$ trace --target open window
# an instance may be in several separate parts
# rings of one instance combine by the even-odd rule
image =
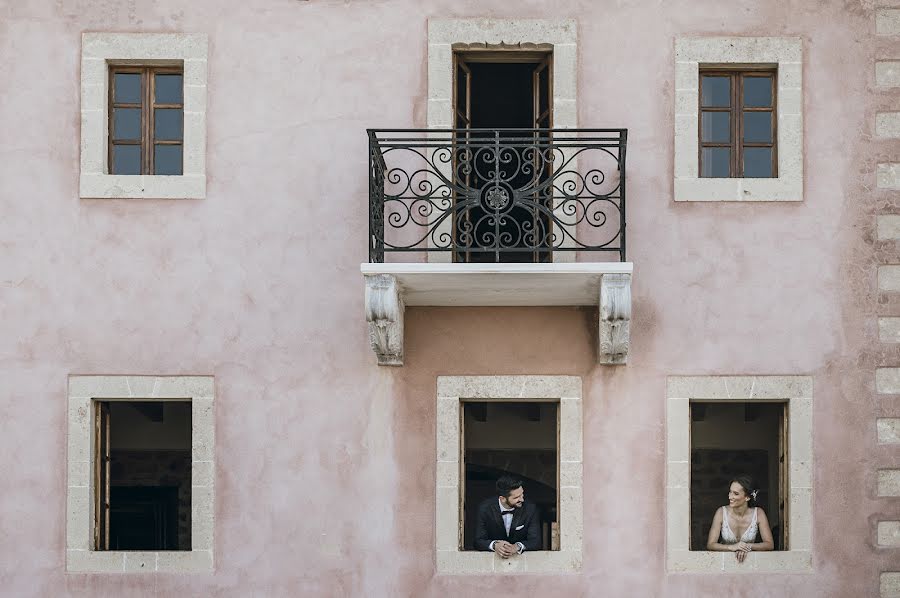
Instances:
[[[559,401],[463,401],[461,419],[461,451],[463,476],[460,491],[461,509],[461,549],[473,550],[478,505],[483,501],[497,498],[495,483],[500,476],[509,475],[522,480],[526,501],[537,506],[540,517],[540,525],[543,550],[559,550]]]
[[[94,401],[94,551],[191,551],[192,409],[190,401]]]
[[[548,215],[552,210],[552,185],[542,185],[552,174],[551,136],[552,120],[552,53],[548,51],[497,50],[454,52],[454,92],[453,102],[455,134],[453,168],[461,188],[454,191],[456,207],[453,225],[455,243],[460,248],[453,257],[458,262],[551,262],[552,229]]]
[[[690,401],[690,551],[706,551],[707,536],[715,511],[727,503],[728,488],[732,478],[739,475],[750,475],[754,480],[759,491],[757,505],[765,510],[772,530],[776,550],[787,550],[788,468],[788,403],[781,401],[724,402]]]

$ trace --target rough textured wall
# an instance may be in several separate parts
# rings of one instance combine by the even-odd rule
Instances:
[[[871,141],[875,109],[891,109],[895,96],[873,91],[873,56],[900,52],[894,40],[877,41],[870,2],[746,0],[596,3],[480,0],[378,1],[179,1],[0,0],[0,132],[0,322],[0,411],[6,421],[0,444],[3,490],[0,494],[0,588],[14,596],[104,595],[481,596],[491,593],[690,597],[708,594],[750,597],[876,595],[879,571],[890,569],[897,555],[873,547],[875,520],[899,515],[896,503],[874,497],[875,471],[897,456],[895,449],[874,446],[874,413],[899,413],[892,399],[875,399],[872,372],[897,354],[878,346],[875,313],[899,313],[898,298],[876,293],[874,260],[900,260],[894,245],[873,239],[874,212],[898,210],[892,193],[874,189],[875,163],[890,159],[891,143]],[[377,368],[367,343],[359,262],[366,258],[366,127],[424,126],[426,19],[467,17],[576,18],[579,24],[579,118],[582,126],[628,126],[628,247],[635,269],[632,355],[625,368],[594,365],[596,313],[577,309],[409,309],[406,322],[407,362],[402,369]],[[65,377],[72,373],[215,374],[217,438],[216,571],[213,575],[65,575]],[[436,374],[578,374],[584,377],[584,570],[581,575],[507,578],[434,577],[434,380]],[[814,575],[666,575],[664,561],[664,393],[667,374],[811,374],[815,381],[815,484]],[[672,202],[673,36],[682,34],[800,35],[804,44],[806,201],[795,204],[678,204]],[[208,198],[202,201],[87,201],[78,199],[80,33],[84,31],[201,31],[209,33]]]

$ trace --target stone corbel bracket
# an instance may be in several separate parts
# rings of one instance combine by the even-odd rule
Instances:
[[[600,289],[598,361],[603,364],[620,365],[626,363],[630,344],[631,294],[631,274],[609,273],[602,275]]]
[[[379,365],[402,366],[404,355],[403,347],[404,339],[404,314],[405,308],[400,287],[395,276],[387,274],[365,275],[365,307],[371,345],[377,357]]]

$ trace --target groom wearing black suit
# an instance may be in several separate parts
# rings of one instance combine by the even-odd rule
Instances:
[[[496,483],[498,496],[490,498],[481,503],[478,508],[475,541],[476,549],[496,552],[504,559],[516,554],[520,554],[526,550],[541,550],[538,510],[534,504],[524,502],[524,491],[521,480],[508,476],[502,476]]]

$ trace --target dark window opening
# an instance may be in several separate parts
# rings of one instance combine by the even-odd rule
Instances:
[[[180,67],[111,66],[109,72],[108,173],[113,174],[136,175],[181,175],[183,171],[183,74]]]
[[[477,510],[482,501],[499,498],[494,484],[500,476],[509,475],[522,479],[526,502],[532,502],[539,510],[542,550],[559,550],[558,501],[558,402],[495,402],[463,402],[462,443],[464,478],[461,490],[462,536],[462,550],[473,550]]]
[[[787,404],[779,402],[736,402],[721,403],[692,401],[690,407],[691,425],[690,510],[690,550],[706,550],[707,536],[716,510],[727,504],[730,480],[737,475],[749,475],[754,479],[759,491],[757,498],[758,506],[764,509],[771,527],[776,550],[787,550],[787,433]]]
[[[701,178],[777,178],[777,147],[776,70],[731,71],[727,70],[701,69],[700,76],[699,109],[700,113],[699,134],[699,169]]]
[[[552,232],[549,218],[541,208],[550,209],[552,202],[552,186],[541,188],[540,182],[546,181],[552,172],[545,145],[551,142],[550,132],[534,130],[552,128],[551,57],[550,53],[524,53],[505,52],[501,58],[497,53],[456,53],[454,110],[456,128],[465,130],[457,134],[454,168],[465,186],[484,198],[462,212],[453,224],[456,244],[462,247],[453,257],[460,262],[552,262]],[[495,142],[502,148],[499,153],[491,149],[490,142]],[[495,165],[499,154],[500,171]],[[464,199],[457,194],[456,201]]]
[[[187,401],[105,401],[96,403],[95,442],[95,550],[191,550],[191,404]]]

